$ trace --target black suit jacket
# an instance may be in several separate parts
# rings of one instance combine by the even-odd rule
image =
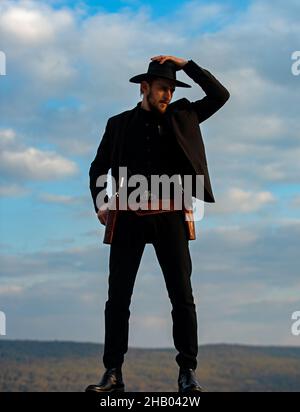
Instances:
[[[169,121],[178,142],[188,159],[196,175],[204,175],[204,198],[197,197],[206,202],[215,202],[209,176],[205,149],[199,124],[207,119],[220,109],[230,97],[228,90],[207,70],[196,64],[193,60],[189,60],[182,70],[202,88],[206,96],[199,100],[192,102],[185,98],[177,100],[169,105],[166,112]],[[119,182],[119,166],[126,166],[123,148],[126,132],[135,124],[139,102],[136,107],[109,118],[107,123],[106,128],[95,157],[91,164],[89,172],[90,180],[90,189],[96,213],[98,210],[96,199],[98,194],[104,187],[96,187],[97,178],[101,175],[107,174],[110,169],[113,177]],[[194,185],[192,195],[197,196]]]

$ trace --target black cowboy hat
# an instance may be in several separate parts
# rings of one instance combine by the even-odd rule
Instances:
[[[180,87],[190,88],[191,86],[185,83],[176,80],[176,71],[178,70],[178,66],[174,62],[166,60],[162,65],[158,61],[154,60],[149,64],[147,73],[140,74],[133,77],[128,81],[135,83],[140,83],[144,80],[146,80],[152,77],[157,77],[164,78],[172,80],[175,80],[175,86]]]

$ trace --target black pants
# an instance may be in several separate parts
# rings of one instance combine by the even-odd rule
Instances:
[[[108,289],[108,299],[105,306],[105,339],[103,361],[105,368],[121,366],[124,361],[124,355],[128,349],[128,336],[130,312],[129,308],[133,291],[135,279],[146,243],[152,243],[162,270],[172,307],[173,333],[174,345],[178,352],[175,360],[180,367],[196,368],[198,347],[197,334],[197,319],[191,283],[192,264],[189,249],[188,240],[183,211],[175,211],[145,216],[137,216],[133,211],[121,211],[118,216],[113,240],[110,248]]]

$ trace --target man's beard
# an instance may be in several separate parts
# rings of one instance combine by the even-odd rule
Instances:
[[[166,112],[164,111],[159,110],[159,108],[153,104],[152,104],[150,100],[152,96],[152,92],[150,90],[150,92],[146,97],[148,104],[149,107],[151,111],[158,115],[162,115]]]

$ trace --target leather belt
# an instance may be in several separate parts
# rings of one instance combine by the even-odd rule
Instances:
[[[128,204],[127,210],[129,210],[135,212],[138,216],[146,215],[162,213],[181,210],[183,209],[175,209],[175,204],[174,199],[160,199],[152,200],[154,199],[146,201],[140,203],[140,208],[136,210],[132,210]]]
[[[169,208],[165,209],[163,205],[163,199],[158,199],[158,210],[151,210],[151,209],[157,200],[154,203],[152,198],[152,202],[148,200],[147,202],[148,210],[133,210],[128,207],[127,210],[134,211],[138,216],[143,216],[151,214],[163,213],[178,210],[174,208],[174,199],[168,199]],[[106,227],[103,243],[111,244],[113,236],[115,224],[116,224],[118,207],[117,210],[109,210],[107,218]],[[188,240],[192,240],[196,239],[195,226],[194,221],[193,210],[187,209],[183,206],[182,212],[183,211],[185,218],[185,223],[187,232]]]

